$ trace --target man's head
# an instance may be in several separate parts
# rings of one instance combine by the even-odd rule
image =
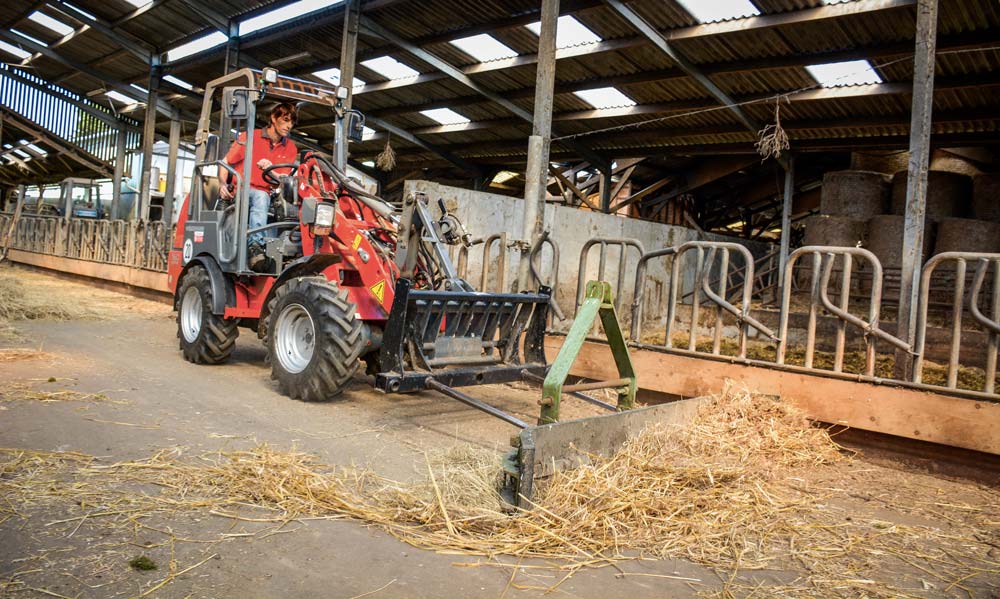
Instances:
[[[279,137],[287,137],[297,122],[297,109],[294,104],[287,102],[282,102],[273,108],[270,114],[270,121],[269,125]]]

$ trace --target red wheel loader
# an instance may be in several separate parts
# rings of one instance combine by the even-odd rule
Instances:
[[[460,222],[443,207],[418,194],[405,199],[401,213],[347,177],[345,172],[319,151],[301,150],[294,163],[272,165],[263,175],[272,186],[269,218],[265,227],[267,272],[250,271],[247,261],[248,191],[252,161],[246,160],[241,173],[219,158],[242,131],[253,131],[258,112],[273,101],[289,101],[333,115],[330,122],[359,135],[364,118],[358,112],[344,112],[335,91],[311,82],[279,76],[274,70],[240,70],[207,84],[198,126],[191,191],[181,208],[169,263],[169,282],[174,293],[180,348],[186,360],[202,365],[226,362],[241,328],[254,331],[266,346],[273,377],[287,396],[308,401],[328,400],[349,385],[362,360],[374,376],[377,389],[391,394],[431,388],[523,427],[524,423],[453,388],[461,386],[519,380],[525,376],[544,377],[546,370],[543,341],[550,291],[543,287],[536,293],[480,293],[459,277],[448,256],[447,245],[470,243]],[[220,174],[236,181],[234,197],[227,201],[219,195]],[[245,156],[253,156],[253,135],[245,135]]]

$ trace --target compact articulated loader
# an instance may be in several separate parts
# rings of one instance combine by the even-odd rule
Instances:
[[[180,344],[185,359],[198,364],[219,364],[229,357],[240,328],[252,329],[265,341],[273,375],[285,395],[304,400],[326,400],[343,391],[363,359],[381,391],[395,393],[431,388],[468,403],[479,404],[452,387],[519,380],[527,373],[543,377],[546,370],[542,344],[549,301],[547,288],[535,293],[478,293],[458,275],[447,254],[447,244],[470,243],[460,222],[439,202],[436,206],[420,195],[406,198],[402,214],[346,177],[345,173],[322,154],[303,149],[294,163],[273,165],[262,174],[273,188],[266,234],[267,272],[252,272],[247,265],[248,197],[252,160],[239,172],[219,158],[241,131],[253,131],[258,106],[273,99],[326,106],[345,120],[334,91],[306,81],[279,77],[276,72],[244,69],[208,83],[200,117],[192,190],[182,206],[169,263],[169,282],[174,293]],[[232,201],[219,196],[219,177],[228,172],[237,183]],[[217,125],[212,127],[213,101],[223,104]],[[246,135],[245,156],[252,156],[253,135]]]
[[[303,149],[293,163],[271,165],[262,176],[272,187],[266,232],[266,272],[248,269],[248,231],[249,185],[254,160],[245,160],[241,173],[219,157],[243,131],[253,131],[259,106],[273,99],[325,106],[336,116],[336,122],[359,137],[364,117],[342,109],[334,91],[310,82],[281,77],[271,68],[260,72],[244,68],[207,84],[198,127],[196,160],[190,193],[181,207],[168,264],[168,281],[174,294],[181,352],[186,360],[199,364],[219,364],[231,355],[240,327],[254,331],[265,343],[273,377],[286,396],[309,401],[327,400],[343,391],[364,361],[377,389],[388,394],[432,389],[523,429],[505,466],[513,499],[530,496],[533,481],[568,461],[553,459],[571,445],[596,453],[620,443],[626,432],[652,416],[604,416],[573,428],[557,422],[560,395],[571,394],[614,412],[632,407],[637,384],[607,285],[593,283],[551,371],[545,362],[544,339],[551,291],[543,286],[535,293],[479,293],[458,275],[448,255],[447,246],[472,243],[461,224],[439,199],[436,205],[419,194],[405,198],[401,213],[354,182],[324,154]],[[454,388],[522,380],[545,383],[538,428]],[[598,315],[603,322],[621,378],[602,382],[562,386],[579,348]],[[609,405],[580,392],[602,388],[618,389],[618,406]],[[220,197],[220,174],[236,182],[233,199]],[[245,156],[253,156],[253,134],[245,136]],[[212,113],[222,100],[217,123],[213,126]]]

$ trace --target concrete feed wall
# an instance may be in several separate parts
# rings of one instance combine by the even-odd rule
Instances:
[[[568,318],[575,312],[580,254],[585,243],[594,237],[631,238],[639,240],[645,252],[699,239],[697,230],[586,211],[550,203],[546,208],[545,222],[560,251],[560,260],[555,298]],[[440,197],[453,206],[456,214],[473,237],[483,237],[506,231],[509,242],[518,239],[521,233],[524,199],[440,185],[432,182],[416,180],[405,182],[404,196],[417,191],[426,193],[433,203]],[[644,321],[647,326],[659,326],[659,317],[666,314],[670,258],[650,260],[647,270],[644,297]],[[626,256],[622,297],[617,298],[622,322],[627,326],[633,295],[635,271],[639,255],[635,249],[629,249]],[[483,245],[477,245],[469,250],[467,278],[473,285],[479,287],[483,260]],[[608,247],[604,279],[615,285],[618,281],[620,251],[619,247]],[[509,291],[516,285],[519,252],[509,248],[507,255],[506,282]],[[709,234],[705,237],[710,240],[741,241],[758,257],[770,250],[770,243],[746,242],[723,236]],[[599,247],[592,247],[584,281],[599,278]],[[694,254],[688,254],[683,270],[685,292],[691,289],[694,276]],[[496,290],[497,251],[494,246],[491,256],[491,274],[486,288]],[[551,254],[546,247],[541,260],[543,278],[550,279]],[[569,321],[561,325],[554,323],[557,329],[568,327]],[[735,257],[730,259],[737,265],[740,259]]]

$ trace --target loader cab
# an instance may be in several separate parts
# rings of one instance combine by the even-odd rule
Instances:
[[[212,256],[224,272],[251,275],[280,273],[284,266],[302,255],[298,218],[298,182],[293,168],[275,169],[272,174],[276,184],[272,190],[269,216],[263,232],[267,241],[266,251],[273,272],[251,272],[247,264],[247,247],[249,211],[249,183],[254,167],[253,160],[254,130],[261,125],[257,116],[266,114],[271,102],[303,101],[302,94],[286,79],[278,82],[276,72],[267,69],[264,73],[244,69],[210,82],[206,88],[197,137],[196,158],[183,236],[183,260],[185,264],[196,255]],[[246,158],[239,172],[223,160],[233,143],[243,144]],[[221,187],[232,184],[232,199],[222,198]]]

